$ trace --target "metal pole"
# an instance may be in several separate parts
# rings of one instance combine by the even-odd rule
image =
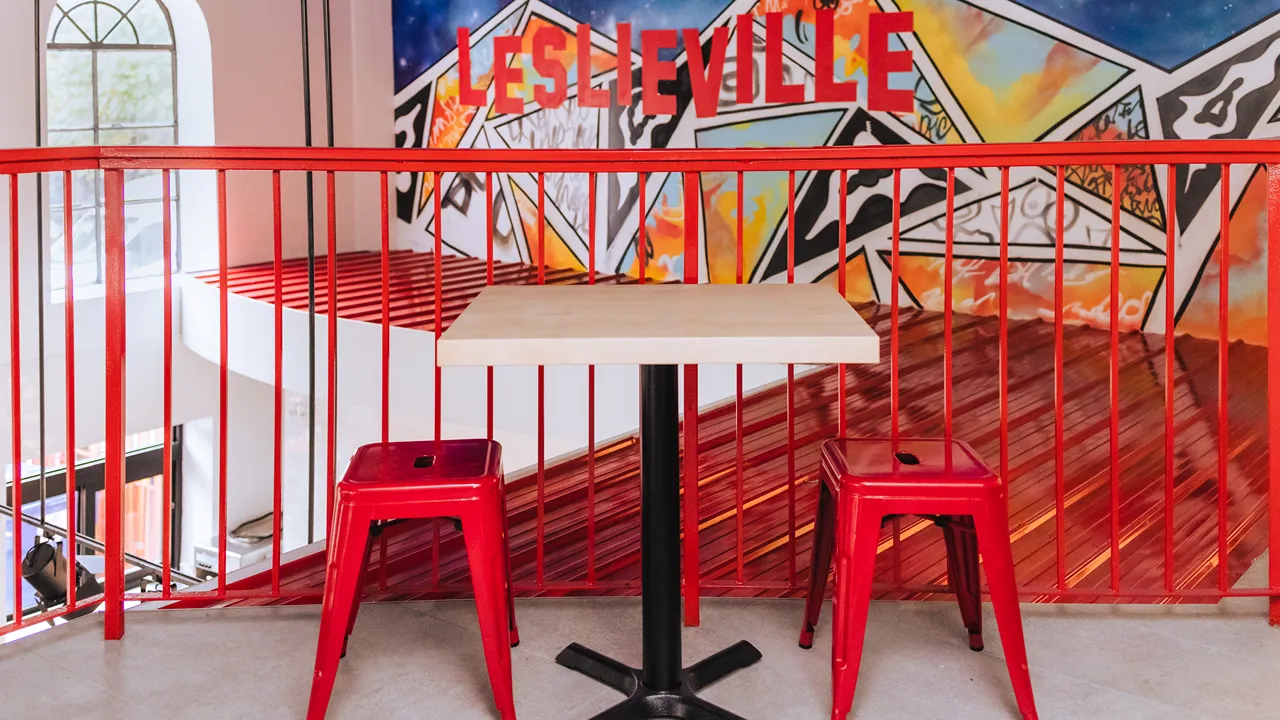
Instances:
[[[326,403],[328,410],[328,432],[326,442],[327,463],[326,486],[327,507],[326,518],[330,517],[333,509],[329,507],[335,494],[336,472],[336,417],[335,406],[337,393],[336,376],[337,371],[336,316],[336,238],[336,197],[333,186],[334,176],[331,172],[328,176],[327,213],[327,251],[329,336],[327,366],[328,389]],[[326,111],[327,146],[332,148],[335,144],[330,0],[322,0],[323,45]]]
[[[323,0],[323,37],[326,104],[327,142],[329,147],[335,147],[334,110],[332,63],[331,19],[330,6],[330,0]]]
[[[642,416],[641,420],[642,526],[642,563],[643,683],[650,690],[668,691],[680,687],[682,666],[680,614],[680,512],[679,419],[677,370],[674,365],[646,366],[641,367]]]
[[[37,309],[38,385],[38,431],[40,488],[39,501],[39,518],[43,524],[46,517],[47,490],[45,486],[46,462],[45,351],[45,286],[43,240],[44,219],[43,176],[37,172],[36,177],[36,199],[37,243],[36,248],[37,270],[36,282],[38,303]],[[33,23],[33,39],[35,94],[35,147],[41,147],[43,143],[42,68],[41,16],[40,0],[34,0]],[[66,448],[69,462],[73,462],[74,448]],[[14,458],[15,464],[21,459]]]
[[[315,471],[316,433],[315,418],[316,364],[315,360],[316,332],[315,240],[313,175],[307,171],[306,179],[308,299],[308,408],[308,477],[307,540],[308,544],[315,541]],[[313,147],[310,76],[308,0],[301,0],[302,49],[303,63],[304,141],[306,147]]]

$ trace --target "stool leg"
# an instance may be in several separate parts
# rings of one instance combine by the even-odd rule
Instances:
[[[467,549],[474,592],[487,667],[496,705],[502,720],[515,720],[512,680],[509,597],[506,582],[506,545],[499,501],[495,497],[492,504],[478,503],[477,509],[464,520],[464,539]]]
[[[509,618],[510,647],[517,647],[520,642],[516,619],[513,587],[511,577],[511,560],[509,536],[509,530],[507,526],[506,491],[504,486],[500,484],[499,489],[502,500],[502,523],[504,546],[503,554],[505,585],[507,593],[507,606]]]
[[[948,575],[952,588],[956,594],[963,622],[969,634],[969,648],[974,651],[981,651],[984,647],[982,635],[981,588],[980,584],[977,535],[968,518],[950,518],[943,527],[947,553]]]
[[[836,587],[833,608],[833,705],[832,720],[844,720],[852,706],[862,654],[882,517],[854,497],[849,503],[842,506],[837,539],[835,583]]]
[[[352,609],[362,571],[361,565],[369,533],[369,520],[360,510],[339,504],[330,543],[319,636],[310,698],[307,716],[308,720],[320,720],[324,718],[333,688],[335,676],[345,639],[345,630],[350,621]]]
[[[836,531],[835,522],[835,499],[825,481],[819,481],[819,499],[813,535],[813,544],[804,620],[799,641],[800,647],[807,649],[812,647],[815,627],[819,618],[830,571]]]
[[[1024,720],[1037,720],[1026,653],[1010,540],[1006,504],[1002,499],[998,502],[991,502],[975,513],[974,518],[994,612],[996,618],[1017,704]]]
[[[359,579],[356,585],[348,623],[344,637],[342,651],[340,657],[345,658],[349,640],[355,626],[363,590],[367,583],[367,575],[370,562],[373,543],[374,538],[380,535],[380,531],[376,529],[370,532],[366,544]]]

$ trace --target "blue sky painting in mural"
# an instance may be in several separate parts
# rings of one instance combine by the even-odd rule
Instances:
[[[1280,0],[1014,0],[1021,4],[1159,67],[1173,69],[1263,19],[1280,11]]]
[[[457,28],[465,26],[473,30],[515,0],[392,0],[396,90],[402,89],[455,47]],[[547,0],[547,4],[579,21],[590,23],[594,29],[613,37],[615,22],[630,21],[633,26],[633,43],[638,47],[640,30],[693,27],[703,29],[728,5],[726,0]],[[678,50],[669,51],[673,57]]]

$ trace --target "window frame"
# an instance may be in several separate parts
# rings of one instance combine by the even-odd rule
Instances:
[[[127,9],[120,8],[125,3],[114,0],[81,0],[67,7],[59,0],[54,5],[45,46],[46,55],[57,52],[90,52],[91,62],[92,123],[90,127],[56,128],[46,127],[46,136],[55,136],[62,133],[93,133],[93,146],[100,146],[102,130],[171,130],[174,146],[178,143],[180,128],[179,121],[178,66],[177,38],[171,14],[163,0],[153,0],[165,18],[170,39],[167,44],[105,42],[123,22],[132,25],[129,15],[144,0],[133,0]],[[101,53],[147,51],[169,52],[172,107],[172,124],[150,124],[103,126],[99,101],[100,89],[99,57]],[[104,283],[105,261],[104,221],[105,209],[104,185],[101,171],[92,171],[94,180],[94,204],[72,204],[72,212],[94,209],[94,249],[95,272],[94,281],[75,285],[77,287],[90,287]],[[70,22],[86,39],[90,35],[70,16],[73,11],[88,4],[95,7],[94,35],[103,39],[80,42],[57,42],[53,40],[66,22]],[[182,265],[180,234],[182,209],[179,173],[170,173],[171,182],[173,271],[178,273]],[[107,6],[121,15],[118,21],[103,33],[98,32],[97,6]],[[63,198],[50,192],[48,212],[63,212]],[[161,198],[129,201],[126,197],[125,206],[154,204],[163,206],[163,186]],[[46,71],[44,80],[45,92],[49,93],[50,79]],[[65,282],[64,278],[53,278],[54,283]],[[63,241],[67,231],[64,227]]]
[[[93,538],[96,534],[96,493],[105,490],[105,457],[76,463],[74,507],[67,507],[67,522],[76,524],[77,553],[94,553],[93,547],[78,542],[85,537]],[[171,430],[170,499],[170,535],[163,540],[172,548],[180,548],[182,538],[183,488],[183,425],[176,425]],[[125,456],[125,485],[164,474],[164,442],[128,451]],[[48,469],[43,475],[46,499],[64,496],[66,491],[66,467]],[[21,500],[18,508],[40,501],[41,474],[32,474],[21,478]],[[147,579],[157,574],[151,570],[134,566],[126,566],[126,590],[138,590]],[[69,530],[50,525],[44,526],[24,522],[24,527],[35,528],[37,535],[51,533],[65,539]],[[171,553],[171,570],[180,571],[180,553]],[[24,607],[23,616],[27,617],[41,611],[38,606]],[[8,520],[13,521],[13,508],[7,508]],[[3,616],[12,622],[12,611]]]

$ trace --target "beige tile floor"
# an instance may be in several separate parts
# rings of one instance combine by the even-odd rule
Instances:
[[[97,615],[0,647],[0,718],[302,718],[305,712],[318,618],[317,607],[130,612],[124,641],[103,643]],[[1280,629],[1268,629],[1261,602],[1237,601],[1217,608],[1024,606],[1028,651],[1041,718],[1280,718]],[[435,718],[465,720],[494,718],[473,607],[467,602],[366,605],[339,673],[330,718]],[[932,603],[873,603],[855,718],[1016,718],[996,629],[987,608],[987,651],[969,652],[954,604]],[[694,660],[745,637],[762,650],[764,661],[704,691],[703,696],[752,720],[829,718],[829,606],[814,650],[804,652],[795,645],[801,606],[796,600],[705,600],[702,626],[684,631],[686,661]],[[574,640],[629,662],[639,662],[640,605],[637,599],[518,600],[522,645],[513,652],[517,709],[522,720],[585,720],[622,697],[552,662],[556,652]]]

